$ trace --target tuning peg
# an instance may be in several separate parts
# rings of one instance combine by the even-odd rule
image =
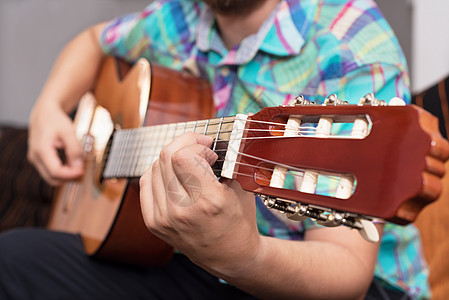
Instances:
[[[336,94],[331,94],[325,99],[324,104],[327,105],[339,105],[346,104],[349,102],[345,101],[344,101],[338,98]]]
[[[290,219],[296,221],[303,221],[309,218],[307,215],[308,207],[309,206],[303,205],[299,205],[295,207],[295,212],[293,213],[287,213],[286,216]]]
[[[316,103],[305,99],[303,95],[299,95],[295,98],[294,103],[294,105],[309,105],[314,104]]]
[[[342,221],[344,218],[345,217],[341,214],[336,212],[333,212],[326,215],[327,219],[325,220],[317,220],[317,223],[324,226],[329,227],[334,227],[342,225]]]
[[[406,104],[404,100],[398,97],[395,97],[391,99],[388,104],[390,106],[405,106]]]
[[[357,229],[364,239],[370,242],[378,242],[380,237],[378,231],[373,222],[363,217],[340,212],[311,207],[298,203],[294,204],[290,202],[280,199],[261,194],[255,194],[259,196],[267,207],[279,211],[284,214],[290,219],[296,221],[302,221],[311,218],[317,221],[318,224],[328,227],[334,227],[344,225],[354,229]]]
[[[377,99],[373,93],[369,93],[362,98],[360,100],[360,104],[363,105],[382,106],[383,106],[387,105],[386,101]]]
[[[358,218],[355,225],[357,225],[359,232],[364,239],[370,242],[374,243],[379,241],[379,234],[377,229],[373,223],[373,222],[363,218]]]

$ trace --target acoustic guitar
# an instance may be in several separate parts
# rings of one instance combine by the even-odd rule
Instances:
[[[64,184],[57,191],[49,224],[50,229],[81,234],[87,255],[123,263],[143,265],[158,265],[166,263],[173,253],[172,247],[150,233],[145,226],[140,209],[138,179],[157,158],[160,150],[176,137],[187,132],[196,132],[214,137],[213,149],[220,156],[213,168],[216,176],[237,180],[245,190],[253,192],[262,199],[267,206],[294,220],[313,218],[326,227],[344,225],[357,229],[368,240],[375,241],[379,238],[372,221],[379,219],[401,224],[413,222],[423,207],[438,198],[441,191],[441,178],[444,174],[444,163],[449,157],[449,143],[439,134],[437,118],[415,105],[404,106],[401,99],[392,99],[392,106],[369,95],[363,97],[359,105],[350,105],[333,95],[329,96],[323,105],[314,104],[300,96],[290,105],[265,108],[253,115],[239,115],[223,118],[214,118],[212,91],[208,82],[190,75],[153,65],[142,58],[132,67],[109,56],[103,63],[93,94],[86,95],[80,103],[74,120],[77,135],[83,147],[86,161],[86,172],[82,178]]]

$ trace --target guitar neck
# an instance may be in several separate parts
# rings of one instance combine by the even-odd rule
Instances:
[[[219,156],[218,162],[214,167],[214,171],[218,175],[221,169],[228,142],[230,139],[235,117],[226,117],[213,119],[159,125],[137,128],[116,130],[113,134],[109,149],[105,152],[106,157],[103,178],[133,178],[142,176],[144,172],[148,169],[159,156],[161,149],[177,137],[185,133],[192,132],[203,134],[215,138],[211,149],[216,151]]]

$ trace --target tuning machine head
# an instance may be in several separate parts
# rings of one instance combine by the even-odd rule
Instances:
[[[362,237],[369,242],[379,242],[379,234],[372,220],[358,215],[312,206],[273,197],[260,194],[255,195],[259,196],[267,207],[271,209],[274,209],[286,215],[287,218],[296,221],[302,221],[310,218],[314,220],[320,225],[328,227],[336,227],[342,225],[358,230]]]
[[[294,105],[311,105],[316,104],[315,102],[311,101],[305,99],[303,95],[299,95],[295,98],[294,103]]]
[[[369,93],[360,99],[360,100],[359,104],[363,105],[382,106],[386,106],[387,104],[387,102],[383,100],[377,99],[374,94],[375,93]]]
[[[324,104],[327,105],[341,105],[348,104],[348,102],[343,100],[339,99],[336,94],[331,94],[325,99]]]

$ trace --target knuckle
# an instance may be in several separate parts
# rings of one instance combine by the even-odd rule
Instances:
[[[164,219],[159,221],[159,228],[160,228],[164,231],[166,232],[167,231],[171,230],[172,226],[171,227],[171,222],[167,221],[169,220]]]
[[[216,202],[212,201],[207,201],[209,202],[203,202],[203,205],[199,208],[203,214],[213,217],[217,216],[223,213],[224,209],[223,206]]]
[[[140,177],[139,182],[139,186],[142,188],[143,185],[145,185],[149,178],[149,176],[150,176],[148,171],[147,171]]]
[[[159,171],[160,169],[160,164],[159,160],[157,160],[152,164],[151,168],[151,172],[155,173]],[[147,176],[149,176],[149,171],[148,171],[144,173],[148,173]]]
[[[174,209],[172,212],[172,217],[174,221],[177,224],[189,225],[193,223],[192,222],[190,218],[185,214],[183,210],[178,210]]]
[[[172,154],[171,161],[173,165],[181,168],[185,167],[189,164],[188,163],[192,157],[192,155],[190,155],[183,149],[181,149]]]
[[[152,229],[150,230],[156,231],[160,233],[166,233],[172,230],[171,222],[168,219],[164,218],[151,218],[151,220],[149,220],[147,224],[147,228]]]
[[[170,161],[172,155],[171,152],[170,152],[168,147],[164,147],[160,152],[159,157],[160,160],[164,162]]]

